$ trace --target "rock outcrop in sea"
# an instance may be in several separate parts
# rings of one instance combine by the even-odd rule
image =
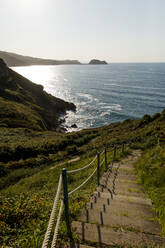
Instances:
[[[94,65],[109,64],[105,61],[103,61],[96,59],[92,59],[89,63],[89,64]]]

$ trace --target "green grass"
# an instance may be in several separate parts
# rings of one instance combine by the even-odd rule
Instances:
[[[157,214],[157,217],[162,227],[162,234],[165,235],[165,148],[163,145],[162,147],[158,145],[153,148],[146,151],[143,155],[137,162],[135,166],[142,183],[144,184],[145,188],[149,195],[151,199]]]
[[[122,123],[113,123],[104,127],[84,130],[66,134],[61,134],[50,131],[36,131],[25,128],[0,128],[0,138],[1,138],[0,151],[0,243],[1,247],[34,247],[41,246],[46,229],[56,190],[59,176],[63,167],[69,169],[73,169],[81,167],[87,164],[96,155],[97,151],[102,151],[105,144],[110,150],[108,153],[108,162],[113,160],[113,145],[121,146],[123,142],[127,144],[124,154],[121,148],[117,150],[115,161],[119,161],[121,157],[126,156],[134,149],[140,148],[145,152],[141,159],[138,163],[137,170],[142,183],[144,184],[153,202],[164,233],[164,213],[165,199],[164,194],[165,190],[164,181],[164,168],[163,163],[164,159],[163,136],[162,132],[165,133],[165,125],[164,121],[165,111],[160,115],[147,119],[147,123],[143,120],[127,120]],[[89,199],[96,187],[96,178],[92,178],[89,183],[78,192],[73,195],[70,200],[71,220],[78,218],[80,210]],[[69,191],[77,186],[87,178],[93,169],[89,169],[69,177]],[[62,224],[59,231],[59,237],[58,242],[62,245],[62,240],[67,240],[66,228],[63,215],[62,220]],[[77,156],[81,157],[79,161],[67,164],[67,161]],[[52,170],[49,169],[54,166],[57,167]]]
[[[51,170],[49,166],[28,177],[20,179],[18,183],[5,188],[1,192],[1,211],[2,221],[0,222],[1,238],[1,246],[9,245],[17,247],[32,247],[33,242],[41,244],[47,226],[50,213],[53,203],[53,201],[58,182],[59,176],[64,165],[60,166],[57,165],[57,169]],[[78,218],[80,211],[84,205],[89,199],[91,195],[96,188],[97,184],[96,175],[78,192],[74,193],[69,202],[70,206],[70,212],[71,220],[75,220]],[[83,182],[92,172],[96,166],[96,161],[95,164],[88,169],[72,175],[68,174],[68,187],[70,191]],[[92,161],[93,157],[88,157],[85,155],[81,155],[81,160],[70,164],[66,163],[65,167],[69,170],[81,167]],[[62,224],[59,231],[59,237],[58,241],[61,246],[67,239],[66,228],[63,215],[62,220]],[[104,165],[101,171],[101,175],[104,171]],[[108,156],[108,157],[110,161],[110,156]],[[102,154],[101,161],[103,158]]]

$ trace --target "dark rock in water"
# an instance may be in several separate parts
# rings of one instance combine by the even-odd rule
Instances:
[[[60,124],[65,123],[65,118],[60,118],[59,121]]]
[[[55,129],[57,130],[54,131],[61,133],[66,133],[67,132],[67,128],[61,126]]]
[[[98,65],[105,64],[109,64],[105,61],[101,61],[96,59],[92,59],[89,63],[89,64]]]
[[[72,124],[74,125],[71,125],[71,128],[78,128],[76,124]]]

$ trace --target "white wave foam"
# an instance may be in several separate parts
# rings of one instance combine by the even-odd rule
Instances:
[[[92,95],[85,93],[77,93],[78,96],[88,99],[90,101],[88,103],[93,101],[94,97]]]
[[[99,102],[99,99],[98,98],[94,98],[95,103],[96,102]]]
[[[118,111],[122,110],[122,108],[120,104],[111,104],[113,105],[104,106],[101,108],[112,110],[118,110]]]
[[[102,85],[107,86],[120,86],[114,83],[105,83]]]
[[[107,112],[109,111],[104,111],[106,112],[102,112],[100,115],[101,117],[102,115],[102,117],[106,115],[110,115],[111,111]]]
[[[107,104],[103,102],[99,102],[101,103],[98,103],[98,105],[105,105]],[[103,108],[103,107],[102,106],[102,108]]]

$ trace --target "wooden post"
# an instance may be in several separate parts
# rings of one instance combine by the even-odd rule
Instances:
[[[107,150],[105,146],[105,169],[107,172]]]
[[[116,158],[116,145],[114,148],[114,153],[113,160],[117,159]]]
[[[64,167],[62,170],[63,187],[63,189],[64,202],[65,210],[65,219],[67,228],[67,232],[70,239],[72,239],[72,236],[70,224],[69,209],[68,194],[68,190],[67,175],[67,171]]]
[[[98,153],[97,156],[97,183],[99,187],[100,184],[100,153]]]

